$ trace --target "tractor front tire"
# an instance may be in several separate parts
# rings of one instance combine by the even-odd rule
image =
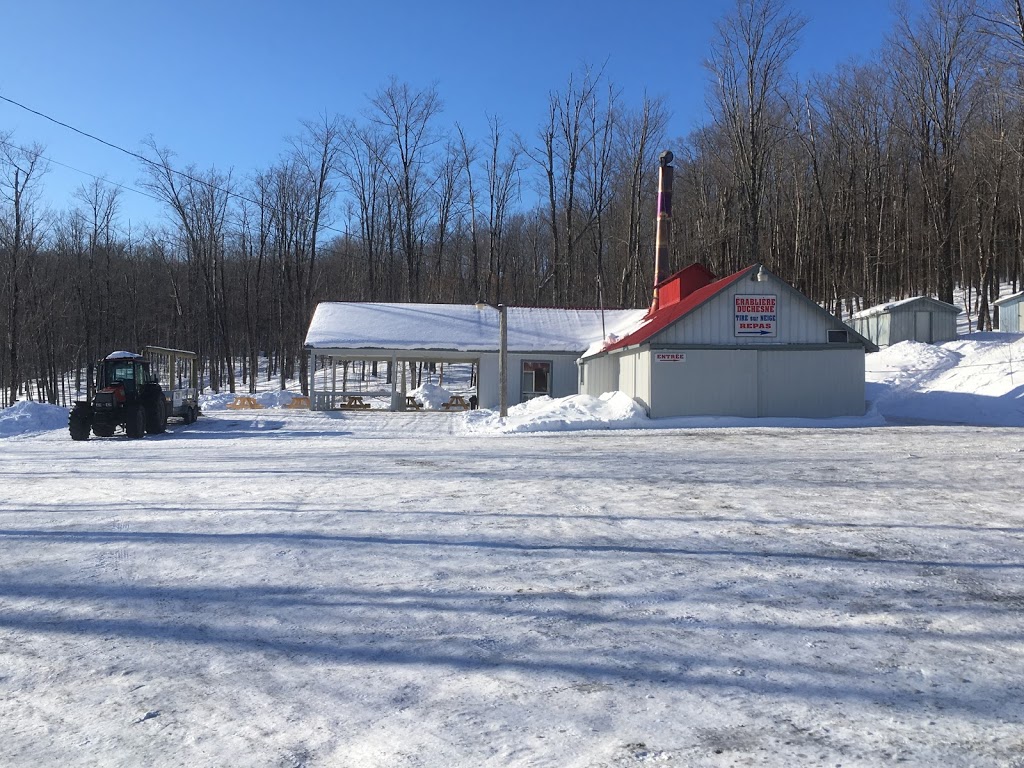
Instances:
[[[90,431],[90,419],[88,415],[73,409],[69,416],[69,431],[72,439],[76,441],[81,441],[88,440]]]
[[[127,436],[132,439],[142,438],[145,433],[145,414],[144,409],[140,406],[136,406],[130,410],[128,414],[125,428]]]

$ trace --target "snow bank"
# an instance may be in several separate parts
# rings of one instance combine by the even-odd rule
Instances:
[[[937,345],[906,341],[867,357],[866,374],[868,397],[883,416],[892,422],[950,423],[989,426],[1024,426],[1024,337],[1011,334],[985,333]]]
[[[840,429],[884,426],[885,420],[873,406],[862,416],[814,419],[800,418],[682,417],[651,419],[639,405],[623,392],[610,392],[598,397],[580,395],[557,399],[546,397],[538,398],[510,408],[508,419],[502,421],[494,411],[481,410],[465,414],[463,428],[465,433],[518,433],[640,429],[704,429],[745,427],[812,428]]]
[[[0,410],[0,438],[48,431],[67,428],[69,412],[67,408],[43,403],[21,401],[12,406]]]
[[[408,392],[407,395],[411,396],[421,403],[426,410],[440,410],[443,404],[448,402],[452,394],[449,390],[429,382],[423,384],[419,387]]]
[[[556,399],[540,397],[509,408],[508,419],[502,420],[495,411],[481,410],[468,412],[463,415],[465,432],[474,433],[516,433],[603,429],[632,429],[648,427],[652,422],[641,407],[627,395],[621,392],[612,392],[596,397],[589,395],[579,395]]]
[[[253,397],[263,408],[278,408],[287,407],[296,394],[289,391],[269,391],[252,395],[240,392],[234,394],[226,393],[213,393],[200,395],[199,400],[200,411],[206,412],[226,410],[228,405],[234,401],[237,396]]]

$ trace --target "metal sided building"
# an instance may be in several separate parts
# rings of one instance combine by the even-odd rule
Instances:
[[[311,357],[310,378],[311,406],[322,411],[338,407],[348,393],[337,389],[337,379],[330,371],[344,361],[381,361],[391,363],[394,371],[405,370],[399,363],[414,362],[478,363],[478,394],[480,408],[497,409],[499,402],[500,313],[494,307],[469,305],[327,302],[317,305],[305,341],[305,349]],[[508,405],[514,405],[539,396],[563,397],[577,394],[578,357],[606,331],[633,324],[643,315],[643,310],[615,310],[611,311],[506,307]],[[401,374],[392,377],[391,409],[403,409],[405,390]]]
[[[1002,298],[994,302],[999,311],[999,331],[1010,333],[1024,333],[1024,291]]]
[[[928,297],[914,297],[908,299],[882,304],[860,311],[852,316],[851,325],[859,333],[879,346],[886,346],[909,340],[927,343],[939,343],[957,339],[957,317],[962,311],[959,307]]]
[[[581,360],[581,392],[595,395],[614,390],[624,391],[644,407],[652,418],[683,416],[793,417],[814,418],[861,415],[865,412],[865,351],[877,351],[876,346],[758,264],[719,280],[701,265],[692,265],[659,283],[654,305],[640,325],[622,337],[591,348]]]

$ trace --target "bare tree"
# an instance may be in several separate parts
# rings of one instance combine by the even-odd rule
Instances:
[[[385,130],[390,139],[389,152],[383,163],[397,197],[401,227],[400,242],[405,261],[409,300],[420,301],[420,278],[422,263],[424,231],[430,181],[427,170],[430,164],[432,147],[441,139],[434,127],[434,118],[441,112],[443,106],[434,85],[419,91],[393,78],[388,85],[377,92],[371,99],[371,120]]]
[[[475,297],[479,299],[484,295],[481,290],[479,244],[477,220],[477,202],[474,181],[474,165],[477,161],[479,152],[476,144],[468,140],[461,125],[456,122],[456,129],[459,139],[458,148],[462,171],[465,173],[470,231],[470,271],[472,287]]]
[[[341,134],[341,157],[339,171],[349,196],[355,200],[359,229],[355,236],[359,246],[365,280],[356,290],[356,298],[371,300],[378,298],[379,285],[384,268],[383,262],[384,240],[383,211],[385,207],[386,187],[384,168],[388,140],[378,126],[358,127],[350,121],[345,124]]]
[[[925,15],[914,19],[905,8],[900,11],[897,29],[892,38],[894,82],[905,106],[906,128],[916,141],[930,224],[935,241],[933,270],[939,299],[952,303],[955,279],[954,264],[959,209],[962,203],[956,188],[965,140],[983,94],[982,66],[986,58],[985,39],[979,32],[976,0],[929,0]]]
[[[486,168],[488,208],[488,284],[493,286],[493,292],[489,292],[490,299],[497,304],[503,302],[503,251],[505,228],[511,203],[517,192],[518,175],[520,168],[520,149],[513,143],[502,149],[502,125],[498,117],[488,117],[489,132],[488,143],[489,154],[485,162]]]
[[[295,157],[305,176],[305,182],[312,190],[312,207],[309,225],[309,241],[308,253],[299,266],[299,272],[297,276],[300,302],[298,307],[296,332],[298,348],[300,387],[303,395],[309,395],[308,357],[301,351],[301,340],[313,314],[318,239],[335,195],[335,187],[332,180],[335,175],[341,150],[340,139],[342,125],[337,118],[329,119],[325,115],[318,122],[306,121],[302,124],[306,132],[293,143]]]
[[[649,286],[644,286],[646,255],[642,234],[645,222],[651,218],[649,205],[645,205],[649,198],[645,196],[645,188],[650,186],[650,171],[654,168],[659,145],[663,141],[668,121],[668,112],[663,101],[645,94],[639,110],[625,112],[620,121],[619,140],[619,183],[628,200],[625,221],[626,234],[619,233],[619,240],[626,246],[621,262],[618,296],[618,306],[639,306],[647,301],[650,295]]]
[[[231,310],[225,290],[225,246],[229,201],[232,195],[230,174],[225,175],[213,169],[205,173],[190,165],[183,171],[175,170],[171,164],[173,155],[169,150],[160,148],[151,140],[147,143],[151,156],[145,165],[147,176],[142,184],[170,206],[175,216],[188,258],[190,281],[196,293],[202,296],[202,307],[205,334],[196,346],[209,350],[208,361],[210,365],[211,387],[217,392],[226,377],[230,393],[235,391],[235,378],[230,327]]]
[[[22,377],[21,355],[24,296],[32,277],[33,257],[37,247],[41,215],[37,207],[40,178],[47,169],[41,146],[21,147],[9,142],[10,135],[0,136],[0,206],[0,257],[4,262],[3,276],[7,302],[6,324],[7,400],[9,405],[16,400]]]
[[[733,171],[742,199],[744,256],[748,261],[761,262],[761,216],[766,186],[766,176],[772,153],[785,134],[785,126],[779,97],[790,59],[797,49],[800,34],[806,23],[804,18],[787,10],[786,0],[736,0],[735,9],[719,21],[706,65],[712,76],[710,102],[716,125],[729,137]]]
[[[1024,58],[1024,0],[994,0],[992,7],[983,6],[979,8],[978,15],[985,23],[985,30],[1002,44],[1004,59],[1007,63],[1020,63]]]

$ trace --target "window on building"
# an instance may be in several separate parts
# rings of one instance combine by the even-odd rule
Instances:
[[[522,399],[525,401],[539,396],[550,395],[551,391],[551,361],[522,361]]]

